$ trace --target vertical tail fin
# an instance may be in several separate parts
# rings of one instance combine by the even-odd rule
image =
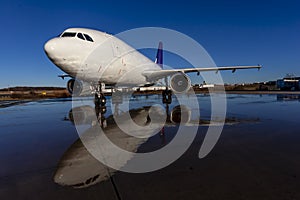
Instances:
[[[161,42],[159,42],[159,44],[156,57],[155,62],[157,64],[162,68],[163,68],[163,43]]]

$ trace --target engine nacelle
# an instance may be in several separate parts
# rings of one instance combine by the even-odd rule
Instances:
[[[190,89],[191,85],[191,81],[189,77],[186,74],[182,73],[175,73],[170,79],[170,88],[176,93],[184,93],[188,91]]]
[[[83,86],[82,82],[73,78],[71,79],[67,82],[67,88],[69,93],[73,96],[78,96],[82,93],[83,87]]]

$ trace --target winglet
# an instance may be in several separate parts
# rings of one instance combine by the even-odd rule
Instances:
[[[262,65],[260,64],[258,64],[258,70],[259,72],[262,67]]]
[[[163,44],[160,40],[159,44],[156,57],[155,62],[157,64],[162,68],[163,68]]]

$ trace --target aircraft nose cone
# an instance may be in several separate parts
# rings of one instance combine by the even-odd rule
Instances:
[[[48,57],[51,57],[49,58],[53,57],[53,54],[56,48],[56,41],[55,43],[54,39],[53,39],[49,40],[49,41],[45,43],[44,48],[44,50]]]

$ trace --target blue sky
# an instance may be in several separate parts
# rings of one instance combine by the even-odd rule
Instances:
[[[262,81],[273,80],[285,76],[286,72],[300,76],[300,40],[299,36],[300,30],[300,3],[296,1],[261,1],[255,0],[247,1],[218,1],[214,0],[208,1],[158,1],[154,0],[148,1],[99,1],[93,0],[69,1],[65,0],[55,1],[6,1],[1,1],[0,13],[1,35],[1,46],[0,50],[1,62],[0,88],[19,85],[34,86],[65,86],[66,82],[56,76],[63,73],[49,61],[43,50],[44,43],[49,39],[57,35],[69,27],[87,27],[102,30],[114,34],[133,28],[152,26],[169,28],[184,33],[197,41],[204,47],[219,66],[242,64],[263,64],[264,68],[259,72],[252,70],[240,70],[233,74],[229,72],[222,73],[224,81],[228,83]]]

